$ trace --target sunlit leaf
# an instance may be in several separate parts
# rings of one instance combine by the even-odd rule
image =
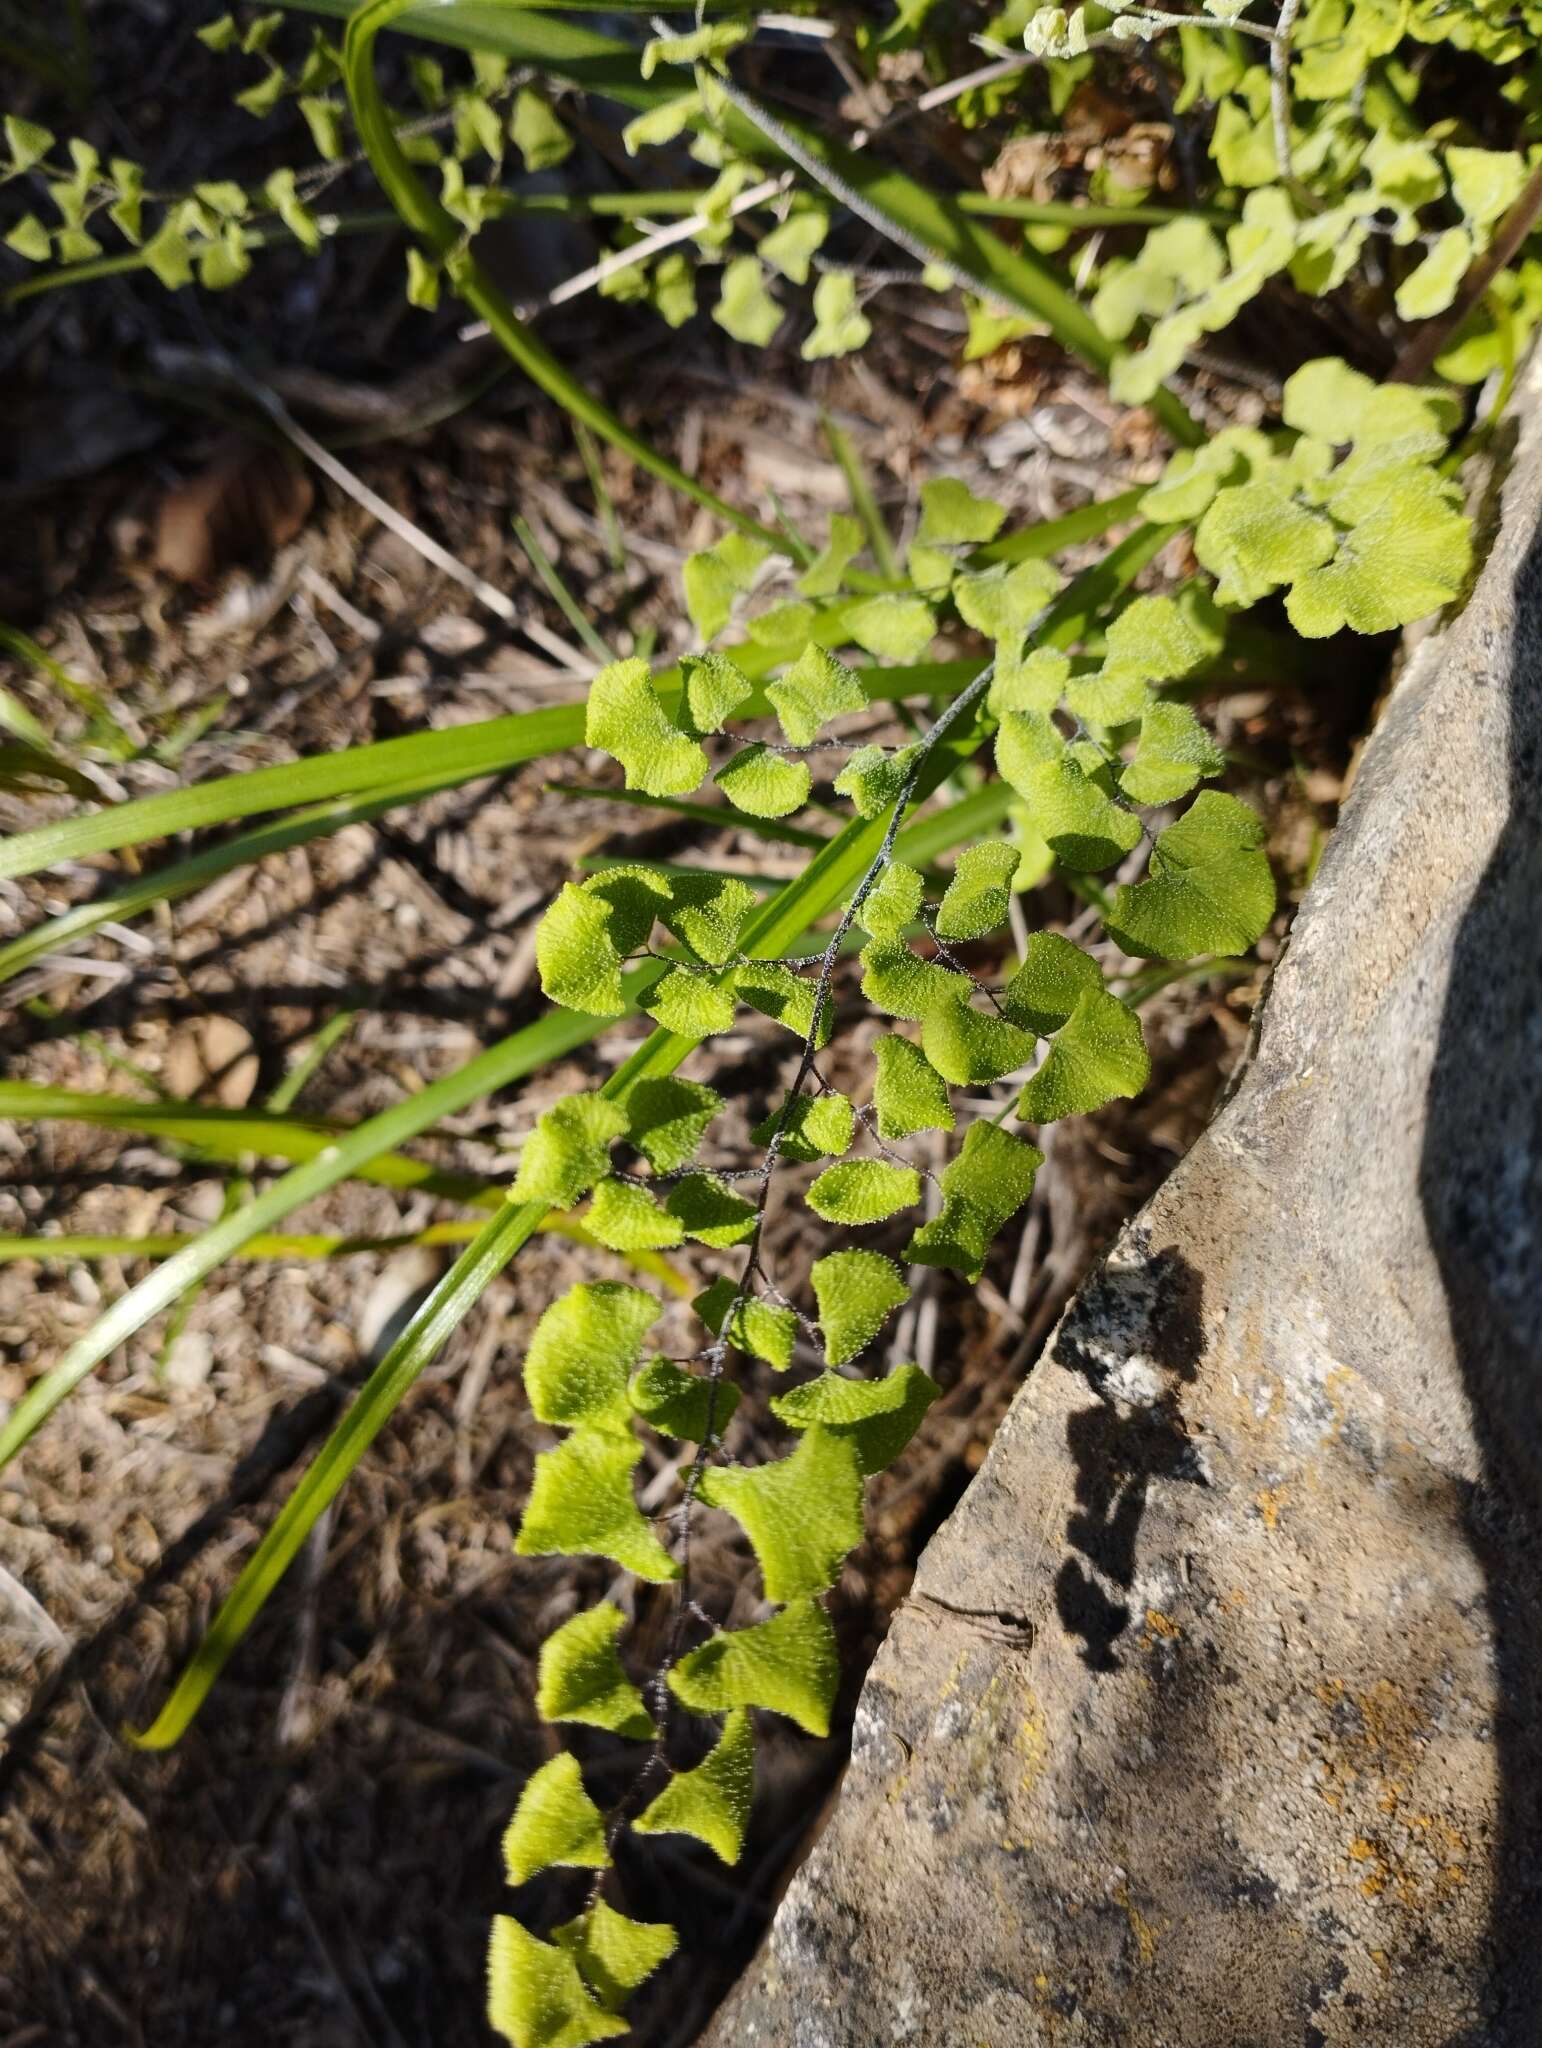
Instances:
[[[651,1739],[655,1731],[641,1692],[622,1669],[617,1646],[627,1621],[619,1609],[608,1602],[573,1615],[542,1642],[538,1663],[537,1710],[543,1719],[555,1722],[569,1721],[594,1726],[636,1739]]]
[[[719,1740],[700,1766],[673,1774],[667,1786],[632,1823],[639,1834],[684,1833],[703,1842],[728,1866],[738,1862],[752,1809],[754,1789],[754,1737],[749,1713],[739,1708],[728,1714]]]

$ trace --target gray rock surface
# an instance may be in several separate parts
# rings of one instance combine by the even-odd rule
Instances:
[[[1243,2048],[1375,2042],[1389,2048],[1517,2048],[1542,2041],[1542,1637],[1537,1506],[1542,1473],[1542,380],[1535,367],[1517,404],[1493,550],[1463,616],[1417,651],[1385,712],[1270,991],[1254,1061],[1226,1109],[1079,1295],[958,1510],[933,1543],[861,1697],[851,1765],[827,1829],[788,1891],[760,1958],[706,2039],[717,2048],[1016,2048],[1039,2043]]]

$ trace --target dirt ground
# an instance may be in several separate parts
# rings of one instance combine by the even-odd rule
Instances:
[[[620,1262],[543,1235],[489,1291],[376,1444],[177,1751],[149,1757],[119,1738],[150,1715],[358,1376],[443,1263],[429,1252],[227,1265],[198,1296],[178,1333],[154,1326],[84,1385],[0,1481],[0,2048],[480,2043],[485,1926],[501,1901],[497,1841],[523,1779],[553,1743],[532,1709],[535,1646],[574,1607],[606,1594],[632,1602],[645,1638],[664,1614],[594,1563],[514,1557],[510,1541],[543,1432],[526,1409],[517,1368],[533,1318],[574,1277],[621,1274]],[[142,729],[188,734],[174,769],[147,761],[117,771],[125,793],[577,697],[588,661],[507,529],[521,510],[606,635],[655,629],[661,650],[682,645],[677,566],[712,530],[622,463],[605,458],[622,562],[567,430],[511,381],[425,432],[349,452],[354,472],[515,601],[517,623],[504,627],[333,484],[322,482],[295,538],[234,567],[222,541],[195,585],[155,567],[167,504],[213,464],[247,461],[216,421],[162,428],[153,450],[10,500],[11,576],[30,593],[28,628]],[[616,782],[601,756],[530,766],[300,848],[36,967],[8,989],[0,1039],[11,1078],[260,1104],[339,1008],[358,1015],[301,1096],[303,1110],[356,1122],[539,1015],[533,922],[575,860],[603,849],[791,874],[799,856],[546,787]],[[1008,501],[1019,524],[1154,472],[1162,453],[1142,421],[1117,421],[1095,389],[1017,352],[961,377],[955,336],[901,315],[882,349],[814,373],[717,345],[634,342],[621,376],[610,310],[588,331],[586,371],[719,489],[817,528],[847,492],[819,430],[820,405],[851,431],[898,522],[923,478],[945,467]],[[835,1596],[846,1659],[845,1714],[923,1543],[957,1499],[1079,1274],[1194,1138],[1243,1045],[1260,978],[1175,981],[1144,1012],[1157,1075],[1144,1100],[1054,1129],[1036,1191],[975,1290],[933,1273],[896,1340],[945,1387],[913,1447],[874,1491],[870,1534]],[[690,2042],[752,1949],[841,1769],[845,1720],[826,1744],[767,1727],[754,1837],[738,1870],[667,1836],[622,1873],[644,1906],[667,1886],[686,1945],[637,2006],[633,2039],[654,2048]],[[218,1214],[226,1183],[165,1147],[59,1122],[0,1129],[0,1232],[194,1230]],[[1219,685],[1206,706],[1238,762],[1236,786],[1266,808],[1286,895],[1305,877],[1366,705],[1362,684],[1328,673],[1314,695],[1262,671]],[[11,1400],[145,1267],[142,1261],[0,1265],[0,1399]],[[546,1103],[607,1071],[632,1022],[413,1147],[423,1159],[498,1176]],[[757,1118],[780,1096],[791,1041],[751,1020],[692,1064]],[[431,1198],[352,1183],[296,1217],[290,1228],[381,1235],[459,1212]],[[3,888],[0,935],[95,890],[96,864]],[[753,1615],[752,1571],[725,1524],[706,1550],[707,1597],[736,1621]],[[782,1207],[770,1243],[779,1267],[806,1260],[804,1211]],[[870,1035],[846,980],[835,1078]],[[1054,887],[1028,905],[1033,925],[1066,923],[1076,904]],[[582,1747],[596,1785],[624,1762],[599,1736]],[[35,823],[50,806],[5,798],[3,827]],[[694,1251],[677,1262],[703,1276],[722,1264]]]

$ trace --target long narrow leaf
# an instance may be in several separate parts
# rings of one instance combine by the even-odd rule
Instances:
[[[240,1261],[323,1260],[411,1248],[461,1246],[475,1239],[485,1226],[480,1219],[434,1223],[415,1231],[350,1236],[324,1233],[266,1233],[250,1239],[234,1256]],[[197,1240],[189,1233],[163,1233],[146,1236],[120,1236],[96,1234],[0,1236],[0,1264],[25,1260],[67,1262],[138,1258],[156,1260],[174,1256]],[[700,1283],[681,1273],[656,1251],[635,1249],[610,1255],[657,1280],[680,1298],[690,1298]],[[545,1217],[538,1228],[593,1250],[607,1251],[579,1220],[567,1215]]]
[[[273,854],[340,831],[351,824],[370,822],[394,809],[460,783],[460,777],[413,778],[355,801],[338,801],[307,808],[231,838],[186,859],[132,878],[99,896],[47,920],[0,947],[0,982],[12,976],[41,956],[78,941],[109,922],[122,923],[163,902],[176,901],[225,874]]]
[[[162,1710],[148,1729],[130,1738],[143,1748],[164,1749],[179,1740],[218,1676],[323,1513],[416,1379],[540,1220],[524,1205],[505,1207],[460,1256],[374,1371],[306,1470],[294,1492],[245,1567]]]
[[[300,1163],[317,1160],[358,1127],[320,1119],[276,1115],[253,1109],[232,1110],[177,1100],[147,1102],[128,1097],[54,1088],[22,1081],[0,1082],[0,1120],[73,1122],[153,1138],[191,1150],[211,1160],[238,1162],[254,1156]],[[348,1177],[390,1187],[411,1188],[449,1200],[492,1206],[502,1193],[478,1176],[443,1171],[389,1149],[362,1161]]]
[[[267,768],[242,771],[39,827],[0,844],[0,878],[17,878],[90,855],[301,803],[355,795],[389,804],[401,800],[391,792],[423,793],[453,787],[583,745],[584,706],[567,704],[362,745]],[[870,697],[885,699],[946,687],[946,674],[967,672],[969,664],[919,664],[909,668],[861,670]],[[773,650],[750,643],[726,650],[753,681],[769,675],[782,658]],[[847,602],[830,606],[816,624],[816,637],[826,644],[841,645]],[[660,696],[671,703],[682,687],[678,665],[658,674]],[[763,716],[768,707],[761,692],[743,706],[743,717]]]

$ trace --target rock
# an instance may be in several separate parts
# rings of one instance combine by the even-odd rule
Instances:
[[[228,1109],[242,1108],[250,1101],[260,1074],[260,1059],[251,1033],[234,1018],[219,1011],[195,1019],[173,1035],[163,1062],[163,1078],[172,1095],[185,1100],[211,1096],[218,1105]]]
[[[1491,554],[1463,615],[1419,648],[1393,695],[1276,973],[1250,1069],[1224,1110],[1075,1301],[961,1505],[931,1546],[862,1693],[849,1772],[826,1831],[788,1890],[762,1954],[706,2038],[718,2048],[1017,2048],[1039,2043],[1201,2048],[1373,2042],[1392,2048],[1517,2048],[1542,2041],[1542,1729],[1538,1503],[1542,1456],[1542,376],[1534,366],[1511,419],[1521,423]]]

